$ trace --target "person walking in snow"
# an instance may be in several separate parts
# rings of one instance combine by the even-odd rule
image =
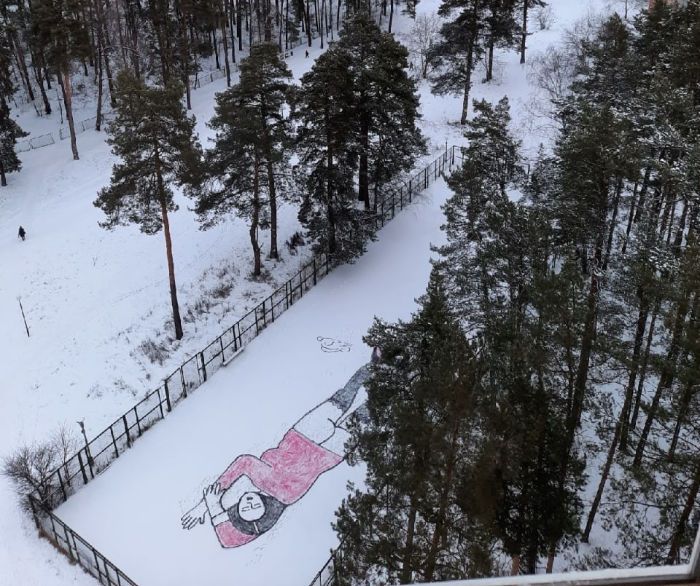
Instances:
[[[205,488],[200,502],[181,517],[182,528],[188,530],[204,522],[208,515],[221,546],[225,548],[239,547],[252,541],[273,527],[287,507],[301,499],[321,475],[341,463],[345,457],[344,445],[348,435],[341,426],[352,413],[360,418],[366,409],[364,404],[349,414],[359,390],[367,379],[369,371],[367,364],[356,371],[345,386],[328,399],[307,413],[288,430],[277,446],[264,452],[259,458],[251,455],[239,455],[213,484]],[[223,502],[234,504],[226,507]]]
[[[24,241],[26,236],[26,233],[23,227],[20,225],[18,232],[18,237],[22,239],[22,241]]]

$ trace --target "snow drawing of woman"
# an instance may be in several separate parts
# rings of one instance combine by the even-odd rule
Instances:
[[[205,488],[200,502],[181,517],[182,527],[187,530],[204,523],[208,515],[222,548],[234,548],[247,544],[272,528],[287,507],[302,498],[321,475],[341,463],[344,458],[344,442],[347,434],[336,432],[352,413],[361,416],[364,405],[349,414],[358,392],[368,377],[368,366],[366,365],[356,371],[345,386],[328,399],[305,414],[286,433],[277,447],[267,450],[258,458],[251,455],[239,455],[213,484]]]

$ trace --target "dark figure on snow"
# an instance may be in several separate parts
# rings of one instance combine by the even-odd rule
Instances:
[[[22,239],[22,241],[24,241],[26,236],[26,233],[23,227],[21,226],[20,225],[18,232],[18,237]]]
[[[307,49],[305,52],[305,58],[308,58],[309,57],[309,53]]]

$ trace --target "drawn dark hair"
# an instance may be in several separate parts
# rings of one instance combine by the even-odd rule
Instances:
[[[238,511],[238,502],[227,510],[228,515],[231,522],[236,529],[247,535],[259,535],[264,533],[274,526],[279,518],[287,506],[275,498],[258,492],[257,493],[265,505],[265,513],[261,518],[255,521],[247,521],[241,518]]]

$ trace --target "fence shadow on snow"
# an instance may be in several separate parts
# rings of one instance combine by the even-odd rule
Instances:
[[[51,474],[46,484],[29,496],[35,522],[39,531],[45,535],[63,552],[103,584],[137,586],[136,583],[53,513],[55,509],[93,479],[132,446],[137,439],[154,424],[163,419],[183,400],[230,360],[331,271],[335,265],[328,254],[320,253],[303,266],[295,275],[205,347],[187,360],[163,380],[163,384],[151,392],[80,449]],[[378,203],[373,219],[380,228],[413,200],[415,196],[453,167],[459,154],[457,147],[448,148],[430,164],[387,192]],[[333,573],[334,565],[332,556],[311,584],[325,586],[334,582]]]

